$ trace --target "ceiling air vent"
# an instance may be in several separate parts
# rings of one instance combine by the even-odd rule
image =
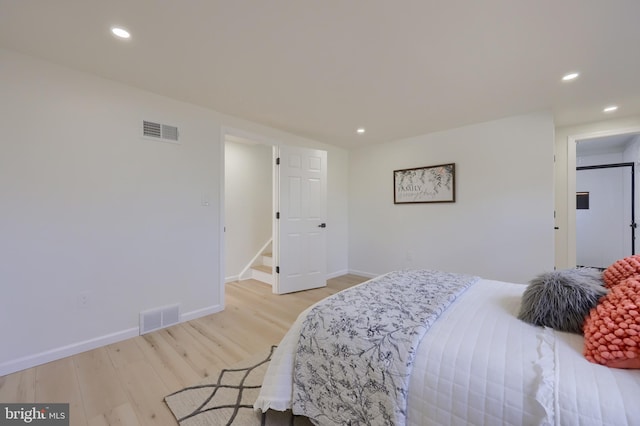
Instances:
[[[144,120],[143,123],[143,136],[149,138],[166,142],[179,143],[178,138],[178,129],[177,127],[148,121]]]

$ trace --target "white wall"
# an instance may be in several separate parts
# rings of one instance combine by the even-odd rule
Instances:
[[[87,345],[94,339],[110,340],[137,334],[138,312],[177,302],[185,315],[203,311],[211,312],[222,309],[219,259],[221,131],[208,111],[0,50],[0,63],[4,74],[0,82],[0,127],[2,131],[0,163],[0,250],[2,291],[0,365],[71,345]],[[142,119],[179,126],[181,145],[146,140],[140,137]],[[202,207],[203,193],[211,200],[210,207]],[[88,305],[79,307],[78,298],[84,294]]]
[[[338,229],[347,227],[347,204],[345,199],[347,151],[143,91],[12,52],[0,48],[0,130],[0,285],[3,292],[0,302],[0,375],[138,334],[138,312],[166,304],[179,303],[184,320],[223,308],[223,268],[220,264],[222,241],[222,129],[228,126],[261,135],[284,144],[316,147],[329,151],[329,213]],[[139,136],[143,118],[179,126],[181,145],[145,140]],[[332,253],[346,253],[347,234],[328,234],[329,272],[347,271],[347,257],[336,258]],[[82,308],[77,301],[84,294],[88,296],[88,305]]]
[[[349,254],[351,270],[369,274],[383,273],[397,268],[422,267],[475,274],[488,278],[524,283],[539,273],[553,269],[553,151],[554,129],[551,114],[541,113],[509,118],[426,135],[353,151],[350,157],[350,200],[349,215],[350,249]],[[443,204],[415,204],[393,205],[393,170],[447,163],[456,162],[456,202]]]
[[[225,237],[225,281],[237,280],[239,275],[242,271],[258,252],[272,237],[272,177],[273,171],[272,146],[261,144],[248,145],[243,143],[225,142],[225,224],[226,228]]]
[[[635,136],[634,136],[632,140],[626,144],[625,148],[623,152],[623,162],[631,162],[638,163],[640,160],[640,134]]]
[[[328,279],[349,273],[349,220],[348,207],[351,194],[349,192],[349,155],[342,155],[339,149],[328,149],[327,162],[328,167],[327,186],[327,226],[326,230],[328,250],[327,256],[328,270]],[[346,206],[344,212],[335,208],[337,206]]]
[[[574,126],[560,127],[556,128],[555,135],[555,205],[556,215],[555,224],[558,228],[555,233],[555,264],[558,269],[575,267],[576,263],[575,181],[576,156],[575,151],[575,140],[625,133],[640,132],[640,116],[617,119],[607,120]]]

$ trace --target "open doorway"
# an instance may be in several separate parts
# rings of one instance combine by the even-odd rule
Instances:
[[[636,189],[635,165],[640,159],[640,133],[628,133],[603,137],[576,139],[576,208],[575,212],[576,236],[576,265],[600,268],[605,268],[617,260],[635,253],[635,215],[637,198]]]
[[[225,248],[225,283],[252,278],[273,286],[272,242],[273,238],[273,146],[259,141],[254,138],[227,133],[225,137]]]
[[[250,279],[261,281],[271,286],[274,293],[281,294],[325,286],[327,253],[326,247],[327,185],[327,151],[317,149],[279,145],[242,133],[227,130],[223,132],[225,162],[224,171],[224,228],[223,259],[225,267],[225,283]]]

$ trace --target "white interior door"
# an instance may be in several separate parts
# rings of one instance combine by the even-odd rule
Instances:
[[[326,213],[327,155],[326,151],[305,148],[280,146],[278,150],[279,163],[276,174],[276,204],[277,218],[275,222],[276,236],[274,243],[274,257],[276,268],[274,292],[282,294],[326,286]]]

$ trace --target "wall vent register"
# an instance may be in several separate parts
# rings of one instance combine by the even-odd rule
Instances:
[[[143,120],[143,137],[166,142],[176,143],[180,143],[178,139],[179,135],[178,129],[177,127],[159,123]]]
[[[179,323],[180,319],[179,304],[162,307],[141,312],[139,322],[139,334],[141,335]]]

